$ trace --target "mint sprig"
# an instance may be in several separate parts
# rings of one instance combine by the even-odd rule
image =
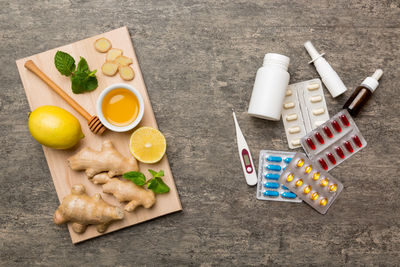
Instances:
[[[58,71],[63,75],[67,76],[71,76],[71,86],[73,93],[78,94],[94,90],[98,87],[98,83],[97,78],[95,74],[97,70],[90,71],[87,61],[81,56],[76,68],[75,61],[73,57],[66,53],[61,51],[57,51],[54,59],[55,65]]]
[[[150,174],[152,174],[153,178],[152,178],[147,181],[143,173],[134,171],[124,173],[122,177],[131,181],[137,185],[142,186],[147,185],[147,188],[151,190],[155,193],[157,194],[161,194],[166,193],[170,191],[170,188],[166,185],[162,179],[164,175],[164,171],[162,170],[158,172],[157,172],[153,170],[149,169]]]

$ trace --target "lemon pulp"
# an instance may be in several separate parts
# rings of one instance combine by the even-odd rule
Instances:
[[[146,163],[155,163],[161,160],[165,153],[166,149],[166,142],[165,138],[161,132],[154,128],[150,127],[141,127],[134,132],[131,136],[129,145],[130,151],[135,158],[141,162]]]

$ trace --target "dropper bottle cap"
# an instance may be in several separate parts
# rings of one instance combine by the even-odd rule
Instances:
[[[375,91],[379,84],[378,80],[382,77],[383,73],[383,70],[381,69],[377,69],[373,75],[371,77],[367,77],[360,85],[368,88],[373,92]]]

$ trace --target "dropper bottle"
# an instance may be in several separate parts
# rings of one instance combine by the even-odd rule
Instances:
[[[359,112],[361,109],[369,99],[374,91],[375,91],[379,84],[379,80],[383,74],[383,72],[381,69],[377,69],[374,74],[370,77],[368,77],[362,82],[360,86],[358,86],[350,97],[346,102],[343,107],[343,108],[348,110],[348,111],[352,116],[356,116]]]

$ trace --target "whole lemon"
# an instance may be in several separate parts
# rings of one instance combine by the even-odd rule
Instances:
[[[79,142],[80,139],[84,138],[79,121],[69,112],[59,107],[46,105],[39,107],[30,113],[28,124],[30,133],[36,141],[45,146],[57,149],[66,149],[72,147]]]

